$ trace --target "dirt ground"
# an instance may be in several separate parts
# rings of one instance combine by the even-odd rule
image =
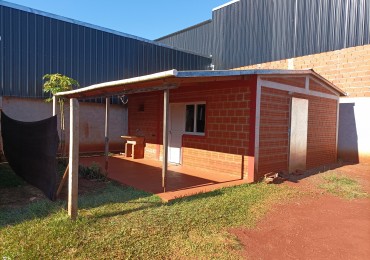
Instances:
[[[235,229],[229,231],[236,235],[243,245],[242,256],[247,259],[370,259],[370,198],[348,200],[334,196],[325,192],[317,187],[322,177],[320,173],[314,172],[308,172],[285,182],[279,185],[288,185],[304,191],[305,195],[295,198],[288,202],[283,202],[279,205],[274,206],[259,223],[255,229]],[[370,193],[370,164],[359,164],[357,165],[348,165],[336,168],[336,172],[348,175],[359,181],[365,191]]]
[[[0,210],[2,207],[13,208],[21,207],[28,204],[42,199],[46,199],[46,196],[38,189],[26,183],[23,185],[18,187],[4,188],[0,188]],[[83,178],[79,178],[78,184],[79,188],[78,194],[81,195],[92,192],[105,187],[107,182],[100,182],[92,180],[88,180]],[[68,184],[65,184],[57,200],[67,200],[68,193],[67,189]]]

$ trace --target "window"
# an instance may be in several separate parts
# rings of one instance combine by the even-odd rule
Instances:
[[[186,133],[197,134],[204,134],[205,130],[205,122],[206,104],[187,104],[186,107],[186,114],[185,131]]]

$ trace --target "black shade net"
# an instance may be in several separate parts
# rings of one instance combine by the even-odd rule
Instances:
[[[4,154],[10,166],[17,175],[21,177],[27,182],[43,191],[46,196],[51,200],[56,200],[57,167],[56,158],[59,141],[57,126],[57,117],[55,116],[44,120],[33,122],[23,122],[12,119],[1,111],[1,129],[2,133]]]

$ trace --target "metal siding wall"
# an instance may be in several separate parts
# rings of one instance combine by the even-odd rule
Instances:
[[[167,37],[162,38],[155,41],[172,46],[176,46],[177,48],[197,53],[201,53],[205,55],[211,55],[212,51],[213,43],[213,26],[211,21],[209,21],[190,29],[183,32],[176,33]]]
[[[370,44],[370,0],[261,0],[243,0],[213,11],[212,22],[197,28],[193,28],[159,39],[159,41],[176,47],[206,55],[212,54],[214,64],[216,69],[227,69],[277,60],[336,50],[361,45]]]
[[[369,44],[370,17],[369,0],[320,0],[313,1],[285,0],[244,0],[213,12],[214,36],[217,40],[212,52],[216,54],[213,61],[217,69],[231,68],[306,55],[334,50],[366,44]]]
[[[41,98],[45,97],[42,88],[43,83],[42,78],[44,74],[59,73],[67,75],[79,81],[82,87],[102,82],[144,75],[170,69],[187,70],[207,69],[212,60],[207,58],[158,45],[76,24],[70,23],[52,18],[0,5],[0,34],[1,38],[0,45],[0,81],[1,95],[6,96]],[[94,101],[105,102],[99,98]]]

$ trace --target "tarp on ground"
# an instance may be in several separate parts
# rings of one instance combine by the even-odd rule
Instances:
[[[1,129],[2,133],[4,154],[9,164],[15,173],[27,182],[43,191],[46,196],[51,200],[55,200],[57,177],[57,167],[56,158],[59,141],[57,126],[57,117],[55,116],[44,120],[33,122],[23,122],[12,119],[1,111]]]

